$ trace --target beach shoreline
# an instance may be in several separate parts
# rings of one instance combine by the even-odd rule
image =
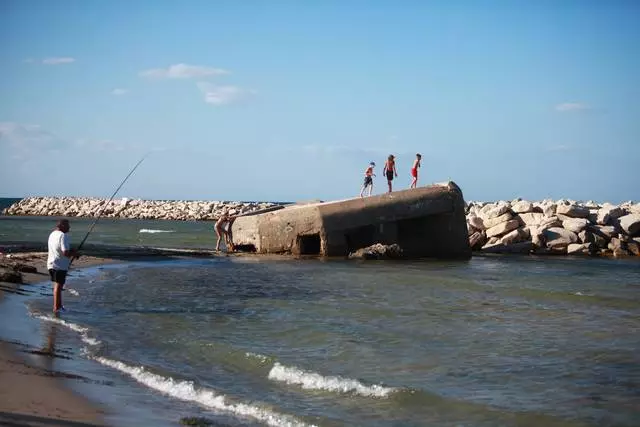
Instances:
[[[76,426],[81,427],[109,425],[107,421],[108,409],[101,404],[75,391],[72,382],[88,380],[82,376],[54,368],[46,369],[58,355],[27,343],[0,336],[0,424],[5,425],[36,426]],[[8,303],[5,299],[6,294],[15,294],[28,295],[30,286],[50,280],[46,268],[46,252],[19,251],[0,255],[1,264],[13,264],[18,263],[24,266],[35,267],[36,271],[22,272],[23,283],[17,284],[0,281],[0,307]],[[74,262],[72,269],[77,270],[129,261],[143,261],[173,258],[169,255],[158,255],[152,251],[145,254],[139,251],[134,254],[113,251],[113,256],[83,256]],[[21,321],[6,314],[6,307],[1,311],[4,322]]]

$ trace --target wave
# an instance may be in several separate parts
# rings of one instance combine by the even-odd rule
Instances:
[[[103,357],[94,357],[93,359],[102,364],[124,373],[130,376],[140,383],[180,400],[194,402],[213,409],[228,412],[243,417],[249,417],[273,426],[302,427],[311,426],[289,415],[278,413],[269,409],[249,404],[228,402],[226,397],[209,389],[195,387],[192,381],[180,381],[158,375],[148,371],[143,367],[133,367],[121,362]]]
[[[39,319],[45,321],[58,324],[66,327],[76,332],[80,335],[83,342],[91,346],[98,346],[102,342],[88,336],[89,329],[87,328],[71,322],[68,322],[62,319],[50,316],[36,314],[34,317]]]
[[[139,230],[139,233],[149,233],[153,234],[158,233],[172,233],[175,231],[173,230],[169,230],[151,229],[144,229],[144,228]]]
[[[314,372],[305,371],[295,367],[288,367],[276,362],[268,374],[268,378],[272,380],[300,386],[305,389],[320,390],[324,390],[342,393],[353,393],[367,397],[385,397],[400,390],[393,387],[387,387],[379,385],[366,385],[357,380],[335,376],[328,376],[326,377]]]

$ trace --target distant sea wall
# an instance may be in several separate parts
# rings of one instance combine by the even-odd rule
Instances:
[[[629,256],[640,256],[640,203],[627,202],[619,205],[603,204],[588,202],[583,203],[569,200],[533,202],[518,199],[511,202],[503,201],[490,203],[484,202],[469,202],[466,206],[466,214],[470,245],[473,250],[491,253],[577,254],[590,255]]]
[[[261,202],[198,201],[166,201],[129,199],[125,198],[113,200],[107,204],[107,199],[74,197],[27,197],[3,210],[3,215],[36,216],[85,217],[95,217],[101,211],[100,216],[110,218],[145,219],[176,220],[182,221],[193,220],[216,220],[227,209],[231,215],[243,214],[276,208],[283,203]]]

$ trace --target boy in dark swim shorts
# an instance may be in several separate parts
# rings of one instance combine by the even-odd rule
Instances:
[[[376,176],[373,172],[373,170],[375,166],[375,162],[370,162],[370,163],[366,170],[365,169],[365,174],[363,186],[360,193],[360,197],[363,197],[364,190],[368,188],[368,196],[371,196],[371,194],[373,186],[373,177]]]
[[[395,164],[395,155],[389,155],[384,167],[383,173],[385,174],[388,182],[388,192],[391,193],[392,191],[392,182],[393,178],[398,176]]]

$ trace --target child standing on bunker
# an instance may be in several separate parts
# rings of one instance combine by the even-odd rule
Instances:
[[[387,178],[388,184],[388,192],[391,193],[392,191],[392,182],[393,178],[398,176],[395,164],[395,155],[389,155],[384,167],[383,174],[385,174]]]
[[[371,196],[371,194],[373,186],[373,179],[372,177],[376,176],[373,172],[373,170],[375,166],[375,162],[370,162],[370,164],[369,165],[365,171],[364,183],[360,193],[360,197],[363,197],[364,190],[368,188],[368,196]]]
[[[410,188],[415,188],[417,187],[418,175],[418,170],[421,166],[421,154],[417,152],[411,171],[412,180]]]

